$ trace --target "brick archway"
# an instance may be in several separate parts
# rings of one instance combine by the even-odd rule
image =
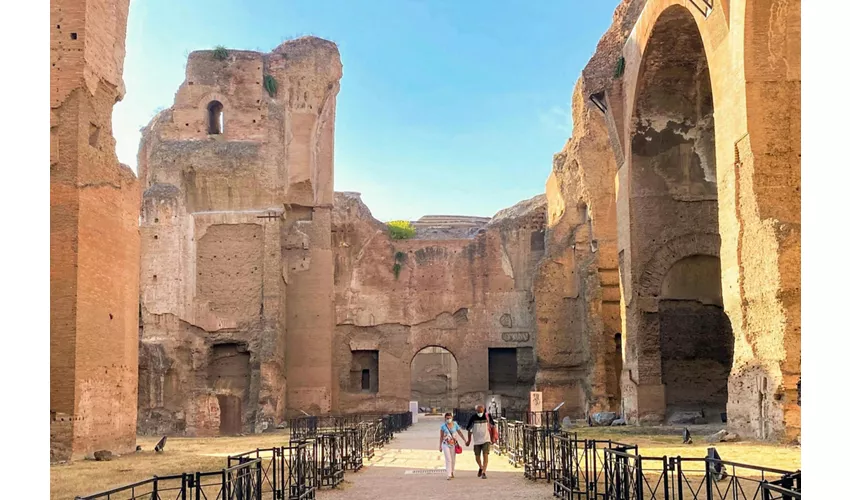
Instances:
[[[655,299],[659,297],[664,278],[673,266],[678,262],[688,257],[698,255],[705,255],[720,258],[720,238],[719,234],[703,233],[693,233],[670,240],[658,249],[646,265],[640,277],[636,292],[639,297]]]
[[[450,350],[440,345],[426,345],[414,351],[409,364],[410,376],[410,398],[419,402],[419,407],[434,407],[439,408],[443,411],[449,411],[458,406],[459,372],[459,365],[457,356]]]
[[[623,336],[624,368],[621,381],[625,412],[628,421],[653,424],[665,421],[669,402],[682,400],[680,392],[669,393],[665,382],[673,380],[678,388],[690,372],[686,367],[689,354],[671,348],[682,343],[696,346],[699,336],[693,338],[694,319],[703,315],[723,315],[722,307],[683,299],[659,300],[665,279],[676,265],[679,272],[698,274],[708,272],[719,293],[720,267],[716,260],[707,267],[691,266],[683,261],[696,256],[721,257],[718,199],[718,163],[716,159],[714,113],[717,84],[711,62],[714,47],[707,35],[706,16],[687,1],[649,0],[624,48],[625,72],[623,76],[625,147],[624,164],[618,176],[621,182],[618,200],[619,225],[629,238],[620,240],[623,256],[621,262],[626,308]],[[717,376],[710,376],[713,401],[725,385],[724,367]],[[717,331],[731,333],[731,328],[724,327]]]

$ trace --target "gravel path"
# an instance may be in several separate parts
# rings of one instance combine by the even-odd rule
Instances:
[[[478,467],[471,447],[464,447],[463,453],[457,457],[455,479],[447,481],[445,476],[443,454],[438,450],[439,430],[443,417],[419,415],[419,422],[403,432],[396,434],[394,439],[383,449],[376,449],[375,456],[358,473],[346,472],[345,481],[337,490],[319,490],[317,497],[321,500],[381,500],[394,498],[413,499],[468,499],[472,496],[495,498],[536,499],[551,498],[553,485],[544,481],[533,482],[523,477],[522,469],[511,466],[506,458],[490,453],[487,480],[477,478]],[[440,472],[420,472],[436,469]]]

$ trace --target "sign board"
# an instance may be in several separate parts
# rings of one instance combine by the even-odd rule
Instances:
[[[529,419],[529,424],[538,426],[542,425],[542,417],[543,407],[542,392],[530,392]]]
[[[410,401],[409,404],[409,410],[412,414],[412,423],[415,424],[419,421],[418,420],[419,408],[418,401]]]

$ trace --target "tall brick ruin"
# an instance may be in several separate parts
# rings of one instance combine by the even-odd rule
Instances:
[[[704,3],[679,0],[625,0],[616,10],[613,23],[578,82],[574,96],[574,136],[557,158],[547,188],[551,212],[546,255],[535,285],[538,315],[540,364],[537,380],[548,403],[567,397],[577,409],[613,409],[619,403],[630,423],[655,424],[681,413],[703,415],[711,421],[728,412],[729,428],[742,435],[761,439],[798,440],[801,412],[796,394],[800,372],[800,0],[720,1],[707,11]],[[569,311],[557,305],[563,299]]]
[[[175,95],[174,106],[158,114],[144,130],[139,155],[139,171],[143,189],[141,228],[141,347],[139,373],[139,430],[145,433],[175,432],[196,435],[261,431],[284,420],[288,407],[318,414],[332,410],[331,344],[333,331],[333,254],[331,246],[331,209],[333,201],[333,137],[336,98],[343,69],[335,44],[311,36],[286,42],[270,53],[197,51],[189,55],[185,80]]]
[[[51,261],[50,366],[51,461],[77,459],[102,448],[121,453],[135,449],[137,394],[139,237],[138,226],[139,195],[137,178],[129,168],[117,162],[111,124],[112,106],[124,96],[123,71],[125,35],[129,1],[53,0],[51,4],[50,133]]]
[[[497,397],[502,408],[526,409],[529,390],[542,390],[546,410],[564,402],[561,413],[578,419],[598,410],[622,412],[631,425],[728,417],[728,427],[744,437],[796,441],[800,432],[800,0],[763,0],[699,2],[684,0],[623,0],[573,92],[573,135],[557,155],[544,194],[488,217],[427,216],[415,222],[418,237],[395,241],[356,194],[333,192],[334,124],[342,67],[335,44],[311,36],[288,41],[270,52],[200,51],[192,53],[172,107],[158,114],[144,130],[139,153],[139,179],[116,161],[110,123],[112,106],[121,96],[127,1],[51,1],[51,458],[68,460],[98,449],[131,450],[138,432],[200,436],[264,431],[291,415],[404,410],[413,395],[424,405],[467,407]]]

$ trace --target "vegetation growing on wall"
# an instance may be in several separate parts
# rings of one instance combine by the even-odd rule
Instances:
[[[396,220],[388,222],[387,225],[389,232],[391,238],[397,240],[408,239],[414,237],[416,233],[415,229],[409,221]]]
[[[273,76],[266,74],[264,77],[263,85],[265,89],[271,97],[275,97],[277,92],[277,81]]]
[[[224,60],[228,57],[228,52],[226,48],[220,45],[216,46],[213,50],[213,57],[217,60],[223,61]]]
[[[394,253],[394,264],[392,269],[396,279],[398,279],[402,266],[402,264],[407,260],[407,256],[404,252],[398,251]]]
[[[625,58],[621,56],[618,60],[615,69],[614,77],[617,78],[621,77],[624,73],[625,65]]]

